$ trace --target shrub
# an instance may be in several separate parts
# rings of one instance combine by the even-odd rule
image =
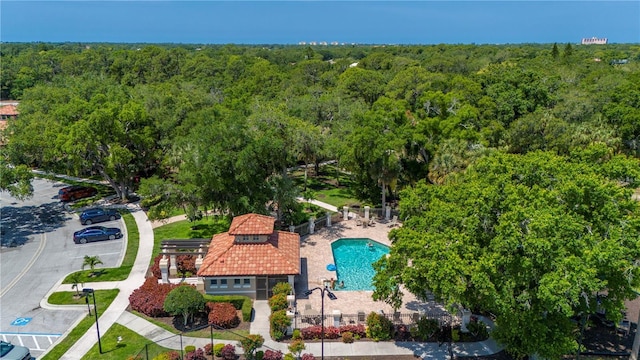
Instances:
[[[360,324],[356,325],[352,324],[350,325],[344,325],[340,326],[339,330],[341,334],[345,332],[349,332],[353,334],[354,338],[358,339],[359,338],[363,338],[367,336],[366,333],[366,329],[364,325]]]
[[[301,333],[303,339],[308,340],[314,340],[321,339],[322,335],[322,325],[315,325],[302,329]],[[338,339],[341,333],[341,329],[333,326],[329,326],[324,328],[324,335],[325,339]]]
[[[252,299],[246,296],[232,295],[215,296],[211,295],[204,295],[206,302],[228,302],[234,305],[235,308],[242,311],[242,320],[246,322],[247,321],[251,321],[252,309]]]
[[[187,353],[194,352],[196,349],[197,348],[193,345],[187,345],[184,350],[186,354]]]
[[[343,332],[342,335],[342,342],[345,343],[353,343],[354,341],[353,334],[350,332]]]
[[[286,314],[286,310],[278,310],[280,311],[273,312],[270,316],[270,333],[273,339],[277,341],[283,338],[286,332],[287,327],[291,325],[291,320]]]
[[[477,321],[470,321],[467,326],[467,328],[472,335],[476,337],[484,338],[488,338],[489,334],[486,326],[484,322],[476,320]]]
[[[287,309],[288,305],[288,302],[285,294],[276,294],[271,297],[268,302],[272,312],[274,312]]]
[[[147,316],[154,317],[159,317],[168,316],[168,314],[163,307],[166,297],[172,290],[178,286],[174,284],[159,284],[156,278],[148,277],[141,287],[133,291],[129,298],[129,300],[132,310],[137,311]]]
[[[195,263],[196,257],[193,255],[177,255],[176,258],[176,265],[178,273],[182,274],[191,273],[196,273],[197,269],[195,267]]]
[[[154,357],[153,360],[180,360],[180,356],[179,352],[175,351],[170,351],[157,355],[159,356]]]
[[[202,348],[198,348],[197,350],[189,352],[187,352],[184,358],[184,360],[208,360],[207,356],[205,354],[203,349]]]
[[[301,339],[295,339],[289,344],[288,349],[290,352],[299,356],[300,354],[306,347],[303,340]]]
[[[319,325],[315,325],[317,326],[312,326],[304,328],[301,331],[302,338],[306,340],[316,340],[321,338],[321,326]]]
[[[293,340],[302,339],[302,337],[300,329],[294,329],[292,333],[292,338]]]
[[[272,288],[272,292],[274,296],[278,294],[283,294],[286,296],[292,293],[293,290],[291,286],[292,285],[287,282],[282,282],[275,284]]]
[[[213,352],[214,356],[218,357],[222,357],[222,351],[225,345],[220,343],[215,345],[214,344]]]
[[[283,360],[296,360],[296,358],[293,354],[289,353],[287,353],[286,355],[285,353]]]
[[[375,312],[371,312],[367,317],[366,321],[367,327],[367,336],[371,339],[375,341],[385,341],[391,339],[393,335],[393,325],[391,321],[384,316]]]
[[[204,351],[206,355],[213,355],[213,348],[212,344],[209,343],[204,346]]]
[[[423,341],[427,341],[438,332],[440,327],[438,321],[435,319],[430,319],[425,317],[421,317],[417,322],[415,327],[412,328],[411,331],[412,336],[418,340]]]
[[[283,358],[283,354],[281,351],[267,350],[266,350],[262,359],[265,360],[282,360]]]
[[[163,305],[163,309],[174,316],[182,315],[184,325],[187,325],[189,319],[192,319],[194,314],[199,313],[204,309],[205,301],[202,295],[194,286],[188,285],[180,285],[171,291],[166,297]]]
[[[239,325],[240,321],[237,315],[237,311],[235,307],[230,303],[215,303],[209,302],[205,305],[209,312],[208,315],[208,320],[210,324],[213,324],[219,327],[227,329],[235,327]]]
[[[314,356],[311,354],[306,353],[302,355],[302,360],[316,360],[315,356]]]
[[[259,350],[261,351],[257,351],[255,355],[255,359],[258,360],[263,360],[264,355],[264,351]]]
[[[245,337],[240,340],[240,344],[244,351],[245,357],[252,359],[256,350],[262,346],[264,342],[264,338],[260,335],[256,334],[252,334]]]
[[[154,278],[155,277],[157,279],[161,279],[161,270],[159,264],[159,263],[163,256],[161,253],[154,258],[154,264],[152,265],[150,270]]]
[[[230,344],[226,344],[222,349],[220,355],[224,360],[235,360],[236,356],[235,349],[234,345]]]
[[[452,329],[451,332],[451,340],[454,342],[458,342],[460,339],[460,334],[458,329]]]

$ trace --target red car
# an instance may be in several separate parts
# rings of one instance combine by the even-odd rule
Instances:
[[[65,202],[68,201],[74,201],[74,200],[93,196],[98,193],[97,189],[92,187],[75,185],[76,186],[70,186],[60,189],[58,195],[60,200]]]

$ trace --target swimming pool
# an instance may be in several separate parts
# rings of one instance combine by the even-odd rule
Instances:
[[[334,261],[336,268],[337,280],[335,290],[373,290],[372,281],[375,272],[371,264],[379,259],[383,256],[389,253],[389,247],[367,238],[344,238],[336,241],[331,244]],[[342,288],[338,285],[344,280],[344,287]],[[372,244],[369,247],[368,243]]]

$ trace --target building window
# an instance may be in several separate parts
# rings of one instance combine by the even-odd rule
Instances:
[[[212,279],[210,282],[210,288],[214,289],[217,288],[218,288],[218,283],[216,279]]]
[[[234,279],[234,288],[240,288],[241,286],[241,279]]]
[[[251,280],[252,279],[247,278],[243,279],[243,287],[245,288],[247,288],[251,287]]]
[[[221,279],[220,282],[220,286],[218,287],[223,288],[228,288],[227,279]]]
[[[242,238],[242,242],[249,242],[249,236],[247,235],[243,235]]]
[[[256,242],[260,242],[260,236],[258,235],[254,235],[253,237],[253,241]]]

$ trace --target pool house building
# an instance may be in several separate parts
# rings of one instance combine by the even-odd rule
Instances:
[[[298,233],[274,230],[275,218],[263,215],[251,213],[235,217],[232,221],[228,232],[214,235],[212,239],[207,252],[197,273],[199,280],[204,286],[205,293],[215,295],[245,295],[257,300],[266,300],[272,295],[271,290],[274,285],[280,282],[289,282],[295,289],[295,277],[300,274],[300,237]]]

